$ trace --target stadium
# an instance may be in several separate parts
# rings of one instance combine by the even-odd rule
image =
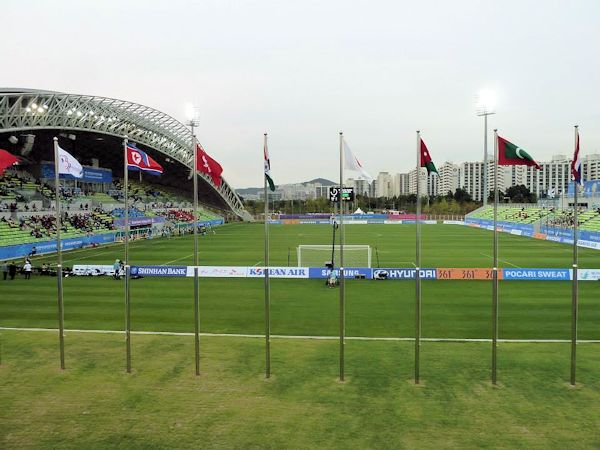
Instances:
[[[566,416],[576,415],[581,446],[598,445],[593,416],[581,412],[596,408],[600,375],[600,309],[600,200],[591,189],[578,201],[578,385],[569,384],[572,333],[573,245],[573,207],[544,204],[501,204],[497,217],[499,297],[498,334],[498,383],[491,384],[493,207],[482,207],[462,217],[448,217],[378,211],[336,217],[336,203],[318,214],[271,214],[252,216],[226,179],[218,186],[207,174],[198,174],[198,207],[194,209],[191,171],[194,163],[192,134],[186,125],[155,109],[123,100],[30,89],[1,89],[0,94],[0,148],[19,158],[19,164],[8,167],[0,180],[0,261],[4,262],[0,309],[2,379],[6,446],[69,446],[76,442],[85,447],[192,447],[199,432],[204,446],[264,447],[263,434],[270,434],[271,447],[336,447],[348,436],[355,436],[353,447],[417,446],[413,433],[425,426],[425,447],[478,446],[508,426],[511,430],[498,441],[499,446],[569,444],[571,437]],[[61,177],[64,314],[64,370],[59,370],[54,139],[84,167],[82,178]],[[126,137],[165,169],[161,177],[130,171],[127,205],[124,200],[123,142]],[[420,285],[420,383],[415,385],[415,285]],[[269,284],[269,362],[265,363],[265,279]],[[345,280],[345,311],[340,311],[340,287],[325,284],[334,271]],[[38,419],[61,435],[46,432],[41,442],[32,437]],[[199,327],[200,377],[194,374],[195,324]],[[127,229],[130,274],[112,264],[123,259]],[[345,378],[340,379],[340,330],[344,332]],[[195,319],[194,274],[199,273],[199,319]],[[198,425],[184,412],[215,417]],[[194,270],[194,229],[199,243],[198,267]],[[418,272],[415,239],[417,226],[421,234]],[[269,235],[268,266],[265,262],[265,221]],[[522,417],[535,417],[524,430],[518,426]],[[480,432],[462,436],[476,420]],[[556,418],[546,408],[547,402],[564,416]],[[342,238],[346,265],[340,275]],[[16,414],[30,404],[25,421]],[[123,338],[129,325],[127,356]],[[47,379],[48,387],[39,389],[39,379]],[[292,437],[295,423],[301,436]],[[410,434],[393,432],[399,426]],[[438,434],[447,426],[454,431]]]

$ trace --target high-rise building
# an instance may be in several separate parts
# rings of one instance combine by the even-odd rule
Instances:
[[[439,174],[438,189],[437,188],[438,194],[436,195],[446,195],[449,191],[453,193],[460,187],[460,166],[451,162],[444,162],[438,169]]]
[[[420,195],[424,196],[428,195],[429,189],[428,183],[427,168],[420,168],[419,173],[419,187]],[[409,172],[409,194],[417,194],[417,173],[416,168]]]
[[[393,197],[393,179],[391,175],[387,172],[380,172],[377,177],[376,181],[377,189],[377,197],[382,197],[389,198]]]

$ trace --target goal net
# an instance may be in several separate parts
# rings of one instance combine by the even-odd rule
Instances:
[[[297,253],[298,267],[323,267],[332,262],[332,255],[334,267],[340,267],[340,245],[335,245],[332,250],[332,245],[300,245],[297,249]],[[366,267],[371,268],[371,247],[368,245],[344,245],[344,267]]]

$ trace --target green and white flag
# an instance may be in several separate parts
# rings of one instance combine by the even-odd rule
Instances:
[[[264,171],[265,177],[269,185],[269,187],[271,191],[275,191],[275,185],[270,173],[270,162],[267,145],[265,139],[264,152]]]

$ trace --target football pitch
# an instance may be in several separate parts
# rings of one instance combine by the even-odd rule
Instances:
[[[125,351],[123,334],[66,331],[66,371],[59,371],[57,334],[53,331],[0,330],[0,448],[469,448],[476,447],[591,448],[599,446],[600,344],[582,343],[578,348],[578,388],[569,387],[569,344],[550,340],[570,338],[571,281],[500,281],[499,338],[549,342],[499,344],[499,386],[490,385],[490,342],[421,342],[422,386],[413,385],[414,343],[395,340],[348,340],[346,344],[346,382],[338,382],[338,289],[327,288],[321,279],[271,279],[271,300],[272,344],[272,379],[264,379],[264,315],[263,278],[201,278],[201,357],[201,377],[194,376],[194,344],[192,336],[132,334],[132,374],[124,373]],[[485,339],[491,336],[491,281],[423,280],[423,337],[449,339]],[[347,284],[346,335],[373,338],[410,338],[414,336],[414,280],[349,280]],[[193,331],[193,278],[144,278],[131,281],[132,331],[188,333]],[[65,326],[67,330],[124,330],[124,282],[107,277],[69,277],[64,280]],[[0,282],[0,327],[56,329],[56,278],[36,276]],[[422,267],[487,267],[491,266],[492,232],[454,225],[423,225]],[[216,233],[199,237],[201,265],[261,265],[263,258],[263,224],[233,224],[214,229]],[[414,267],[415,229],[410,225],[354,225],[346,227],[346,243],[376,246],[381,267]],[[570,268],[571,246],[500,233],[499,238],[501,267]],[[331,244],[331,227],[318,225],[273,225],[271,229],[271,265],[296,265],[295,250],[299,244]],[[129,259],[133,265],[189,265],[193,261],[191,236],[132,242]],[[600,282],[580,282],[579,337],[584,340],[600,339]],[[64,264],[110,264],[123,256],[123,244],[65,252]],[[580,248],[580,267],[600,268],[600,252]],[[36,257],[33,265],[55,261],[55,255]],[[283,338],[303,336],[334,339]]]
[[[570,333],[571,281],[500,281],[499,337],[503,339],[569,339]],[[423,337],[430,338],[476,339],[491,337],[491,281],[424,280],[422,291]],[[414,333],[414,280],[360,280],[348,279],[347,284],[346,332],[348,336],[381,337],[412,337]],[[339,290],[327,288],[321,279],[271,279],[271,321],[273,334],[299,336],[337,336]],[[264,329],[264,281],[260,278],[201,278],[200,283],[201,331],[205,333],[262,334]],[[143,278],[131,280],[132,330],[144,331],[193,332],[193,278]],[[64,283],[65,325],[67,329],[122,330],[124,322],[124,282],[107,277],[68,277]],[[491,266],[492,235],[489,231],[454,225],[422,225],[422,267],[462,267],[483,268]],[[36,276],[30,280],[18,279],[1,283],[0,327],[56,328],[56,278]],[[215,229],[215,233],[200,237],[200,265],[258,266],[264,263],[263,224],[232,224]],[[353,225],[346,227],[346,244],[370,244],[373,249],[373,266],[414,268],[416,230],[410,225]],[[569,268],[572,261],[572,246],[499,233],[499,266],[509,268]],[[271,229],[271,266],[296,266],[296,247],[301,244],[331,244],[331,227],[323,225],[272,225]],[[135,241],[130,245],[130,260],[133,265],[192,265],[193,236],[166,239]],[[580,282],[580,303],[579,338],[600,340],[600,282]],[[112,264],[116,258],[123,258],[123,244],[64,253],[64,264]],[[600,251],[580,249],[580,268],[600,268]],[[34,265],[55,261],[55,255],[35,257]]]

